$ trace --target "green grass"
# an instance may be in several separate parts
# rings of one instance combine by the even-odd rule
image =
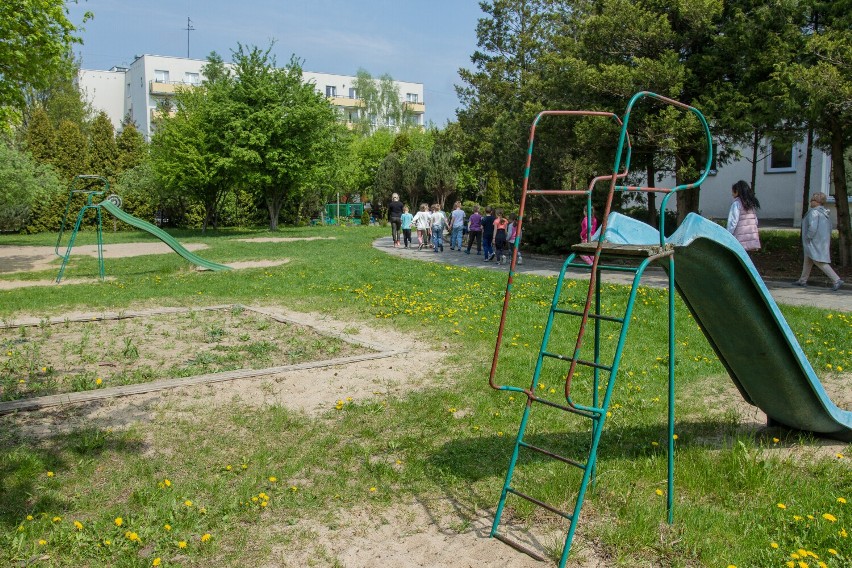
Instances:
[[[201,255],[217,262],[289,258],[283,266],[221,273],[196,273],[177,254],[107,260],[108,283],[0,291],[0,317],[8,319],[22,313],[52,316],[75,310],[118,310],[141,306],[196,306],[226,303],[280,306],[396,330],[447,350],[447,360],[438,373],[440,386],[420,390],[415,376],[407,396],[350,400],[316,418],[277,405],[250,410],[237,403],[211,409],[200,394],[189,411],[167,396],[155,409],[153,421],[117,432],[94,425],[35,441],[18,419],[5,418],[0,436],[0,565],[48,556],[40,565],[150,566],[156,557],[166,566],[241,566],[266,560],[274,547],[309,550],[316,566],[335,566],[333,554],[314,547],[308,521],[333,526],[339,513],[444,495],[471,509],[494,510],[523,406],[523,397],[489,390],[487,380],[506,274],[400,259],[373,249],[370,242],[386,229],[325,227],[281,230],[280,236],[332,236],[336,239],[281,243],[244,243],[234,239],[258,233],[234,231],[203,237],[187,233],[180,238],[210,245]],[[665,294],[659,290],[641,289],[598,459],[598,483],[587,497],[579,533],[615,566],[784,566],[799,549],[816,553],[827,566],[845,566],[852,557],[852,502],[852,471],[849,446],[838,456],[819,451],[819,442],[793,433],[775,439],[741,425],[737,414],[712,397],[718,384],[731,382],[681,302],[677,302],[677,432],[675,525],[665,526],[665,487],[666,361]],[[555,280],[518,274],[498,374],[499,382],[528,387]],[[829,375],[852,368],[852,315],[811,308],[782,308],[816,370]],[[576,474],[557,462],[525,455],[515,477],[536,495],[560,503],[577,488]],[[588,423],[544,412],[528,436],[557,451],[580,453],[588,446]],[[556,521],[515,500],[506,515],[535,527],[553,526]],[[554,365],[545,369],[537,392],[559,399],[562,370]],[[605,288],[607,313],[623,311],[624,288]],[[96,275],[96,263],[83,259],[72,266],[67,276]],[[50,235],[2,238],[0,244],[45,244]],[[565,302],[580,303],[586,288],[570,283],[564,290]],[[570,350],[574,331],[554,334],[552,344]],[[582,401],[591,397],[588,382],[576,379],[575,394]],[[138,234],[118,234],[104,239],[137,240]],[[816,558],[798,560],[817,567]]]

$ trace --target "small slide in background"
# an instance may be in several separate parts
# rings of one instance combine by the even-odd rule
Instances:
[[[784,426],[846,441],[852,441],[852,411],[840,409],[829,398],[796,338],[744,249],[726,229],[696,214],[690,214],[667,241],[675,247],[675,282],[677,290],[746,401],[758,407],[774,422]],[[627,244],[659,244],[659,234],[652,226],[613,212],[608,221],[606,241]]]
[[[119,220],[153,235],[169,246],[172,250],[191,263],[205,269],[216,271],[230,270],[230,267],[206,260],[190,252],[167,233],[154,225],[131,215],[121,209],[109,200],[104,200],[99,205]]]

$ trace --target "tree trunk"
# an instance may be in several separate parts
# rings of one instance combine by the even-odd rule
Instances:
[[[814,129],[809,125],[807,133],[807,144],[805,160],[804,182],[803,186],[801,218],[803,218],[808,213],[810,202],[809,204],[811,189],[810,184],[812,165],[813,149],[812,151]]]
[[[269,230],[272,232],[277,231],[280,213],[283,203],[283,199],[280,197],[267,197],[267,205],[269,216]]]
[[[840,239],[839,246],[840,257],[837,261],[840,266],[849,266],[852,262],[852,227],[850,227],[850,212],[849,208],[845,162],[845,147],[843,143],[843,130],[841,124],[836,120],[831,123],[831,153],[833,178],[835,189],[835,201],[837,212],[837,222]]]

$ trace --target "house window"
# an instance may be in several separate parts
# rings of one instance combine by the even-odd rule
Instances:
[[[336,86],[330,85],[325,86],[325,91],[326,97],[335,97],[337,96],[336,91]]]
[[[406,96],[406,101],[410,103],[418,103],[419,101],[418,94],[416,93],[407,93]]]
[[[350,87],[349,90],[349,98],[353,99],[357,99],[358,97],[357,93],[357,89]]]
[[[156,83],[169,83],[169,70],[154,70],[155,80]]]
[[[199,73],[185,72],[184,83],[196,86],[200,84],[200,77]]]
[[[787,173],[796,171],[795,156],[795,147],[793,143],[780,141],[771,141],[766,164],[766,173]]]

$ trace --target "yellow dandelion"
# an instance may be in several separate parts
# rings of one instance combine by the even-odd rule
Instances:
[[[39,539],[38,542],[39,545],[43,546],[47,544],[47,541],[44,539]]]
[[[226,471],[230,471],[232,470],[232,466],[230,465],[226,465],[225,468]]]
[[[837,500],[838,503],[845,504],[847,503],[847,501],[846,499],[842,497],[838,497]]]
[[[97,378],[96,381],[95,381],[98,386],[102,385],[102,381],[103,382],[101,378]]]
[[[776,437],[773,437],[772,439],[773,443],[775,443],[776,444],[780,442],[780,439]]]
[[[839,555],[838,554],[837,550],[833,549],[834,548],[829,548],[828,551],[831,554],[837,556],[835,555]]]
[[[656,495],[661,496],[663,495],[663,491],[660,489],[656,489],[655,491]]]
[[[201,542],[206,542],[210,540],[211,538],[211,534],[209,533],[205,533],[205,534],[201,536]]]
[[[260,507],[265,508],[268,504],[268,502],[267,501],[263,501],[260,503]]]
[[[187,546],[187,542],[185,541],[179,541],[177,545],[180,549],[185,549]]]
[[[151,565],[154,567],[156,567],[161,565],[161,558],[157,557],[158,558],[154,558]]]
[[[164,486],[169,487],[171,486],[171,481],[168,479],[164,479],[163,484]]]
[[[55,475],[53,471],[47,471],[46,474],[47,477],[54,477],[54,475]]]
[[[109,539],[103,541],[104,546],[110,546],[111,544],[111,540],[107,540]]]
[[[837,518],[833,515],[829,513],[824,513],[822,516],[824,519],[832,523],[837,521]]]
[[[78,531],[83,529],[83,524],[79,521],[74,521],[74,526]]]
[[[172,529],[172,528],[170,524],[166,524],[165,523],[164,528],[167,531],[171,531]]]
[[[370,492],[376,492],[377,490],[377,488],[375,487],[370,487]]]
[[[193,506],[193,502],[190,500],[186,500],[185,499],[184,504],[187,507],[191,507]]]
[[[59,522],[63,519],[59,516],[54,516],[52,519],[53,522]]]
[[[121,527],[123,523],[123,519],[120,517],[118,517],[114,519],[114,523],[117,527]]]
[[[779,544],[776,542],[771,542],[770,546],[774,549],[778,549],[779,548]]]
[[[786,505],[783,503],[779,503],[778,502],[777,507],[781,509],[786,509]]]
[[[845,456],[841,453],[837,453],[836,456],[837,459],[843,459],[844,457]]]
[[[277,482],[277,478],[275,476],[271,476],[267,479],[272,483],[276,483]]]
[[[26,520],[31,521],[33,520],[33,516],[31,515],[27,515]]]

